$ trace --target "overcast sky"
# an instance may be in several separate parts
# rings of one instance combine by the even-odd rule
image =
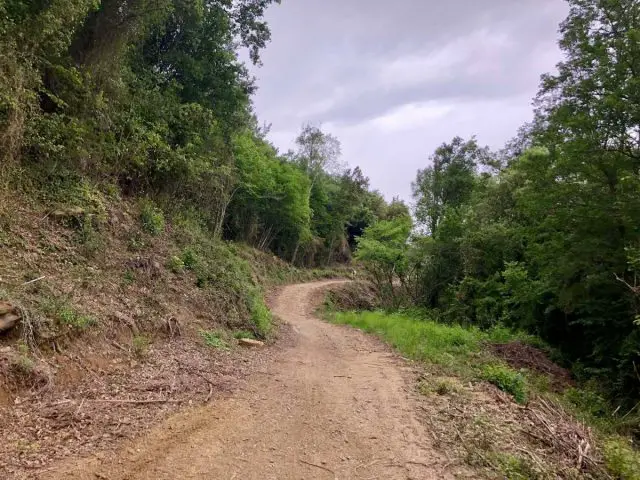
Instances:
[[[284,152],[290,148],[303,123],[312,122],[338,137],[342,144],[343,158],[351,167],[359,165],[370,179],[372,187],[378,189],[389,199],[396,195],[411,200],[411,183],[418,169],[427,166],[429,156],[438,145],[457,135],[465,137],[476,135],[480,143],[499,149],[532,115],[531,101],[537,90],[541,73],[553,70],[561,55],[556,44],[558,25],[568,13],[564,0],[282,0],[282,4],[271,7],[266,16],[272,30],[272,41],[262,54],[263,66],[253,70],[259,89],[255,97],[255,107],[260,121],[273,124],[269,139]]]

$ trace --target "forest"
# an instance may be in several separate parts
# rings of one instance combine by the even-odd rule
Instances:
[[[577,378],[626,406],[626,411],[637,409],[640,389],[640,75],[640,3],[632,0],[571,0],[569,17],[560,25],[560,46],[565,56],[556,73],[543,75],[535,101],[535,115],[502,150],[496,152],[480,145],[476,139],[454,138],[437,148],[412,184],[415,203],[415,226],[407,219],[381,221],[365,231],[356,256],[368,266],[391,308],[414,304],[434,311],[442,322],[490,327],[500,324],[534,333],[556,347]]]
[[[250,100],[257,86],[240,54],[245,51],[256,65],[271,36],[263,14],[274,0],[5,0],[0,6],[0,194],[23,194],[49,204],[65,203],[69,191],[88,188],[144,199],[169,217],[185,215],[198,222],[211,238],[246,243],[299,266],[312,267],[350,261],[352,257],[369,272],[389,310],[416,306],[436,312],[439,321],[489,327],[501,324],[538,335],[557,349],[580,381],[591,382],[613,399],[634,409],[640,397],[640,4],[635,0],[569,0],[570,12],[560,29],[560,46],[565,56],[556,73],[543,75],[533,117],[503,149],[494,152],[473,138],[447,140],[428,158],[413,183],[415,207],[413,212],[399,199],[387,202],[358,167],[346,168],[341,162],[339,140],[316,125],[302,125],[294,151],[280,152],[267,140],[268,128],[260,125]]]
[[[48,193],[47,201],[63,200],[71,186],[88,182],[102,190],[114,189],[128,196],[147,198],[168,214],[188,212],[216,238],[244,242],[299,265],[316,267],[350,259],[355,236],[377,218],[385,218],[394,212],[379,193],[368,190],[368,181],[359,168],[347,169],[340,165],[340,141],[313,124],[302,126],[295,151],[280,153],[266,140],[267,129],[259,125],[250,100],[256,84],[239,54],[246,51],[253,63],[260,63],[260,52],[271,36],[262,14],[273,0],[104,0],[44,0],[38,1],[10,0],[0,4],[0,150],[3,183],[16,190],[34,189]]]

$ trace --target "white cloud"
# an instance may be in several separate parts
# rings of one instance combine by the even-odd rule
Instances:
[[[443,105],[436,102],[425,102],[427,103],[411,104],[404,105],[395,109],[390,112],[375,118],[368,122],[377,129],[384,132],[391,132],[415,128],[415,126],[424,126],[447,115],[454,108],[450,105]]]
[[[376,77],[374,81],[375,86],[391,89],[416,86],[435,81],[441,81],[452,78],[464,71],[470,74],[479,74],[493,70],[500,62],[505,53],[514,45],[506,32],[478,29],[465,36],[460,37],[443,45],[430,45],[424,50],[419,53],[414,52],[398,58],[390,62],[380,63],[377,67]]]

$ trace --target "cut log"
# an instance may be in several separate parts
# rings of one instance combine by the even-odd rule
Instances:
[[[264,342],[258,340],[247,338],[242,338],[238,339],[239,344],[244,346],[251,347],[259,347],[264,346]]]

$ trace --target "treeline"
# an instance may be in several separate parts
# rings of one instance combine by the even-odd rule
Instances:
[[[488,327],[499,323],[533,332],[560,349],[580,380],[590,380],[617,399],[628,402],[627,412],[640,398],[640,160],[640,3],[635,0],[571,0],[569,17],[562,23],[560,44],[565,56],[556,74],[544,76],[536,101],[536,116],[502,152],[491,152],[474,141],[456,138],[438,148],[413,183],[417,235],[408,219],[379,223],[366,231],[358,254],[372,272],[390,305],[397,306],[406,301],[434,310],[442,321],[461,322]]]
[[[252,111],[251,96],[257,86],[238,54],[244,48],[256,64],[271,35],[262,15],[274,0],[6,0],[0,3],[0,165],[3,184],[11,183],[14,189],[34,187],[49,191],[57,189],[56,201],[64,201],[65,188],[88,180],[109,190],[115,187],[125,195],[149,197],[167,211],[187,212],[202,222],[214,237],[246,242],[299,264],[320,265],[348,259],[356,236],[375,219],[385,217],[388,207],[380,194],[368,190],[368,181],[359,169],[339,169],[339,142],[316,126],[305,126],[297,140],[297,150],[281,156],[267,140]]]

